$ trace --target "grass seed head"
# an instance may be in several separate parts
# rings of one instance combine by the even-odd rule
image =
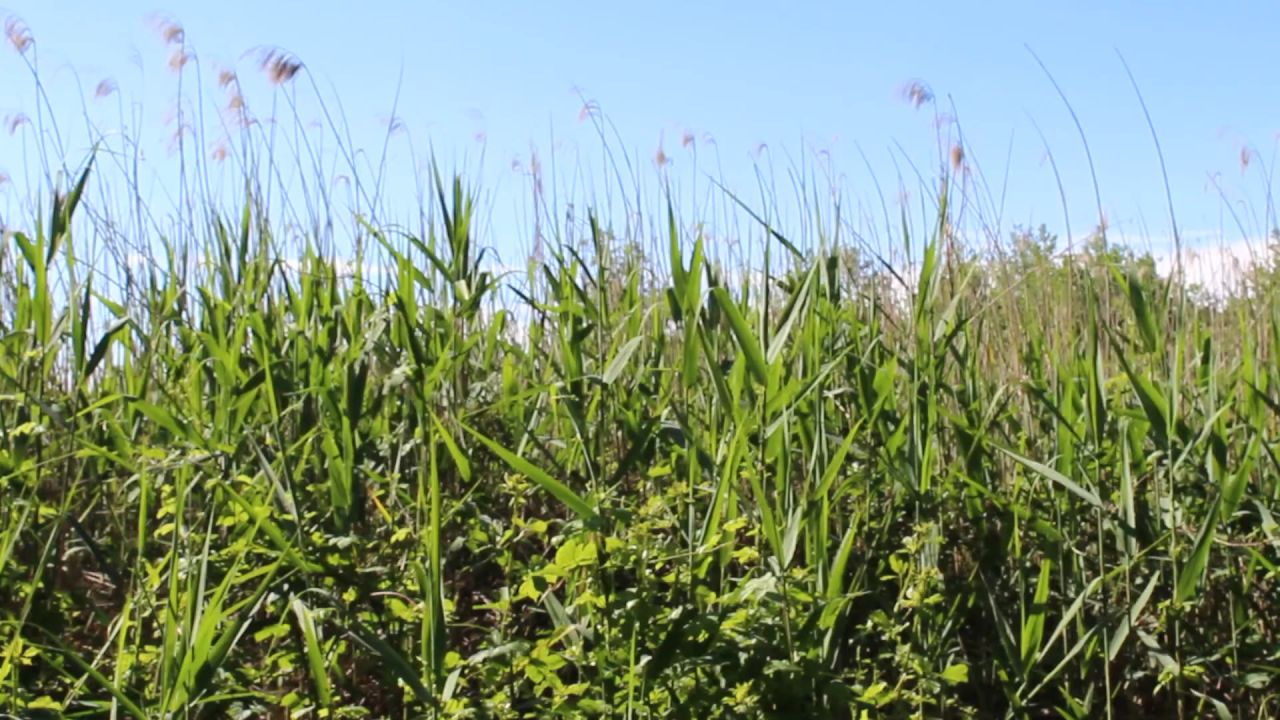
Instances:
[[[29,28],[23,20],[15,15],[9,15],[5,21],[5,30],[6,36],[9,42],[14,49],[21,54],[25,54],[26,50],[35,42]]]
[[[180,72],[191,58],[191,54],[179,46],[171,55],[168,62],[169,68],[175,72]]]
[[[932,91],[922,82],[918,80],[912,80],[903,89],[903,95],[905,99],[917,109],[928,103],[932,102],[934,98]]]
[[[30,124],[30,118],[24,113],[15,113],[5,117],[5,125],[10,135],[14,135],[22,126]]]
[[[173,19],[166,16],[157,15],[152,17],[152,24],[164,43],[168,45],[182,45],[185,41],[185,32],[183,26]]]
[[[293,54],[278,48],[271,48],[262,53],[260,66],[272,84],[282,85],[292,80],[303,67],[303,63]]]

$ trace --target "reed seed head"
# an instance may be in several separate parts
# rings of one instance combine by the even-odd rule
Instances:
[[[182,45],[185,41],[185,32],[183,26],[178,22],[167,16],[161,15],[153,15],[151,18],[151,24],[160,37],[163,42],[168,45]]]
[[[5,125],[10,135],[14,135],[22,126],[30,124],[30,118],[24,113],[18,112],[5,117]]]
[[[271,48],[262,53],[260,61],[260,66],[267,76],[269,81],[275,85],[282,85],[292,80],[303,67],[303,63],[293,54],[278,48]]]
[[[179,46],[171,55],[168,62],[169,69],[175,72],[180,72],[191,58],[191,55],[184,49]]]
[[[925,104],[933,101],[934,97],[933,92],[922,81],[914,80],[908,83],[903,89],[903,95],[905,99],[917,109]]]
[[[5,30],[6,36],[9,42],[14,49],[21,54],[25,54],[26,50],[35,42],[29,28],[23,20],[15,15],[9,15],[5,21]]]

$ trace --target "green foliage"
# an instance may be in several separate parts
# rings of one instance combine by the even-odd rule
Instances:
[[[1019,234],[1006,257],[968,252],[951,224],[947,187],[908,293],[835,241],[839,218],[813,218],[824,240],[806,251],[754,213],[767,266],[725,265],[700,231],[685,231],[670,201],[661,235],[615,234],[589,215],[583,242],[550,241],[523,284],[489,270],[472,189],[432,168],[429,218],[416,234],[360,219],[363,248],[352,273],[311,243],[286,263],[265,200],[249,182],[234,214],[210,213],[205,235],[166,243],[157,269],[116,295],[78,258],[74,211],[91,177],[86,168],[46,222],[7,236],[0,265],[8,269],[0,325],[0,706],[15,714],[157,717],[933,717],[1268,716],[1280,711],[1278,532],[1280,291],[1261,270],[1249,294],[1211,305],[1156,275],[1151,260],[1099,241],[1065,256],[1047,232]],[[366,258],[387,272],[366,278]]]

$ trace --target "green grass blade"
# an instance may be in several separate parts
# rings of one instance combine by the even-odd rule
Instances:
[[[1047,558],[1041,562],[1039,575],[1030,609],[1024,620],[1021,635],[1021,655],[1024,674],[1029,673],[1041,648],[1045,623],[1045,616],[1048,609],[1047,604],[1049,597],[1052,561]]]
[[[1186,602],[1192,598],[1200,584],[1208,564],[1219,518],[1219,508],[1221,501],[1220,495],[1214,499],[1206,513],[1193,550],[1185,564],[1180,568],[1175,596],[1176,602]]]
[[[746,358],[747,366],[753,376],[761,384],[768,384],[769,373],[765,358],[757,338],[750,328],[726,289],[718,287],[711,291],[719,308],[724,314],[741,351]]]
[[[294,597],[290,603],[290,607],[295,617],[304,642],[308,671],[311,678],[317,704],[326,713],[332,705],[332,691],[329,683],[327,665],[313,613],[300,598]]]
[[[598,513],[585,499],[541,469],[465,424],[463,428],[516,471],[528,477],[584,520],[593,523],[599,519]]]
[[[1081,486],[1052,468],[1023,456],[1010,450],[997,446],[998,450],[1026,468],[1057,484],[1086,502],[1093,507],[1100,510],[1104,508],[1102,501],[1097,494]]]

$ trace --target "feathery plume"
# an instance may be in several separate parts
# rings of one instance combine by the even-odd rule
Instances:
[[[5,21],[5,32],[8,40],[11,45],[18,53],[23,54],[33,44],[34,40],[29,28],[23,20],[15,15],[9,15]]]
[[[191,57],[189,53],[180,47],[171,54],[168,63],[170,70],[176,72],[180,72],[185,66]]]
[[[303,67],[303,63],[293,54],[278,48],[270,48],[263,53],[260,60],[260,65],[271,83],[277,85],[282,85],[292,80]]]
[[[903,89],[903,95],[905,99],[917,109],[927,103],[932,102],[934,96],[931,90],[922,82],[918,80],[913,80],[906,85]]]
[[[30,124],[30,119],[25,113],[15,113],[5,117],[5,125],[10,135],[16,134],[17,130],[24,125]]]
[[[164,43],[168,45],[182,45],[185,40],[185,32],[182,25],[168,16],[160,15],[151,15],[151,24],[159,35]]]

